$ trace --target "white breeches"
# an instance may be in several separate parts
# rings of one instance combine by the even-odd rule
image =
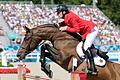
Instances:
[[[78,54],[80,57],[84,56],[83,50],[82,49],[82,45],[83,45],[83,49],[86,51],[90,46],[91,48],[91,46],[93,43],[98,33],[98,28],[95,26],[92,30],[87,36],[85,42],[84,41],[84,45],[82,41],[78,44],[76,49]]]

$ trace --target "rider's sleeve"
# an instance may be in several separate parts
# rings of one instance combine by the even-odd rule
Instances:
[[[68,31],[68,32],[75,32],[75,33],[78,32],[78,34],[82,28],[84,28],[84,26],[80,26],[79,23],[75,20],[74,19],[71,19],[69,20],[70,26],[67,27],[66,31]],[[71,26],[71,27],[70,26]]]

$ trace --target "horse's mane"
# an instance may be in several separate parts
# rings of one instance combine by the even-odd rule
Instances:
[[[37,26],[37,28],[41,27],[39,28],[50,28],[48,27],[57,29],[60,27],[62,27],[55,24],[43,24],[39,26]],[[76,33],[66,32],[65,30],[66,33],[72,36],[79,41],[83,40],[82,39],[82,37]],[[34,27],[33,29],[35,29]],[[56,30],[58,31],[60,30]]]
[[[60,27],[55,24],[43,24],[37,27],[49,27],[58,28]]]

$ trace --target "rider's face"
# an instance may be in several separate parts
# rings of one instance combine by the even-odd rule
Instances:
[[[63,18],[63,12],[60,12],[57,14],[59,18]]]

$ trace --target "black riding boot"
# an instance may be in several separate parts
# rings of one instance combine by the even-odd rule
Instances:
[[[89,48],[87,49],[89,50],[85,51],[90,63],[90,68],[88,68],[88,73],[95,75],[97,74],[97,69],[96,69],[93,57],[93,55]]]

